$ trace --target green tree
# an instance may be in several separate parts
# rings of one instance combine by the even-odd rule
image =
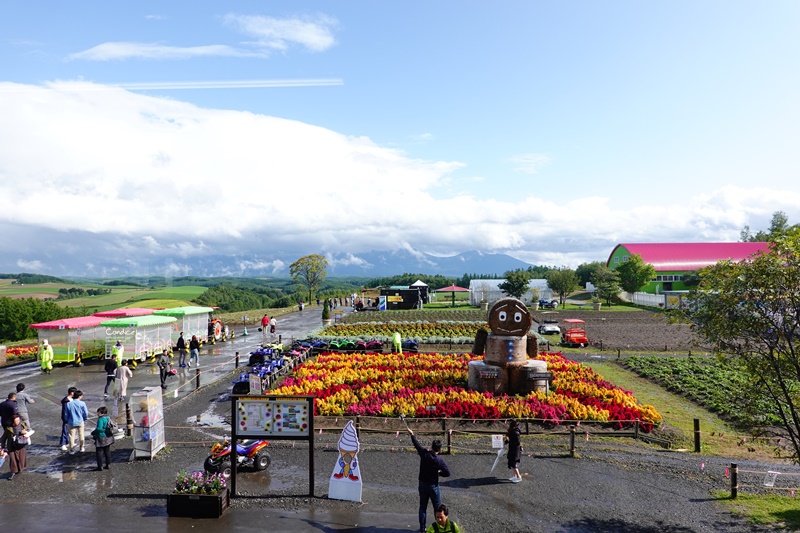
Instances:
[[[324,320],[329,320],[330,318],[330,308],[329,299],[325,297],[321,318]]]
[[[584,263],[580,265],[576,268],[575,272],[579,280],[579,285],[585,289],[587,282],[590,282],[595,271],[599,268],[605,266],[605,262],[597,261],[589,263]]]
[[[326,270],[328,263],[324,256],[317,254],[311,254],[300,258],[290,265],[290,275],[295,282],[304,285],[307,289],[309,302],[313,300],[313,294],[318,291],[327,274]]]
[[[627,261],[622,263],[615,269],[619,275],[620,285],[623,290],[629,293],[635,293],[656,277],[656,269],[650,264],[645,262],[639,254],[632,254]]]
[[[800,229],[794,228],[775,239],[767,252],[741,262],[723,261],[701,270],[701,283],[688,295],[692,304],[685,312],[692,323],[693,329],[713,347],[715,351],[740,363],[778,414],[780,424],[787,432],[793,445],[795,462],[800,458],[800,343]]]
[[[579,286],[579,279],[575,271],[565,267],[557,270],[552,270],[547,273],[545,277],[551,290],[559,296],[561,306],[563,307],[566,299],[570,293],[576,290]]]
[[[619,282],[619,274],[604,265],[595,270],[591,282],[595,287],[597,297],[606,301],[607,306],[611,306],[611,302],[612,298],[616,297],[621,290]]]
[[[740,233],[740,238],[742,242],[770,242],[792,230],[797,228],[799,225],[790,226],[788,222],[788,217],[784,211],[775,211],[772,216],[769,231],[760,230],[753,234],[749,226],[746,224]]]
[[[520,298],[527,292],[530,279],[530,274],[524,270],[513,270],[505,273],[504,278],[506,280],[499,284],[498,288],[513,297]]]

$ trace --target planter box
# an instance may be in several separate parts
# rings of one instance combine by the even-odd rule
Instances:
[[[225,491],[215,494],[169,494],[167,497],[167,511],[169,516],[174,517],[203,518],[219,518],[222,514],[230,505],[230,493],[228,489],[223,490]]]

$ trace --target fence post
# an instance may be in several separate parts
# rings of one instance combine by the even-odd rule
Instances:
[[[617,359],[620,359],[621,351],[622,350],[618,349]]]
[[[575,426],[571,426],[570,429],[570,438],[569,453],[570,457],[574,457],[575,455]]]
[[[198,368],[196,368],[196,377],[195,381],[196,389],[199,389],[200,387],[200,369]]]
[[[452,444],[451,442],[452,430],[451,430],[447,432],[447,454],[450,455],[452,454],[451,446]]]
[[[695,453],[700,453],[701,449],[700,423],[699,419],[695,418],[693,422],[694,422],[694,449]]]
[[[235,368],[238,368],[239,366],[239,353],[237,350],[235,353]]]
[[[131,408],[130,404],[126,403],[125,409],[126,415],[126,436],[132,436],[133,426],[133,420]]]
[[[731,475],[730,480],[731,478],[731,498],[735,500],[738,496],[738,463],[731,463],[730,467]]]
[[[639,432],[640,424],[639,418],[635,420],[634,431],[634,439],[637,440],[638,440],[639,436]]]
[[[357,437],[361,438],[360,437],[360,431],[361,427],[360,422],[360,417],[358,414],[356,417],[355,430],[356,428]]]

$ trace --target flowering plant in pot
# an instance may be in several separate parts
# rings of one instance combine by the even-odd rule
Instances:
[[[197,471],[190,473],[181,470],[177,475],[173,493],[178,494],[215,494],[224,491],[227,487],[227,480],[220,474],[213,474]]]

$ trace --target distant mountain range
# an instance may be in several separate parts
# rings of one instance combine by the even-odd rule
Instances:
[[[358,254],[357,261],[347,256],[333,256],[328,271],[330,276],[386,277],[406,273],[420,273],[458,278],[464,274],[495,274],[500,278],[507,270],[526,269],[532,265],[505,254],[489,253],[470,251],[447,257],[440,257],[420,252],[412,252],[402,249],[395,251],[374,251]]]

